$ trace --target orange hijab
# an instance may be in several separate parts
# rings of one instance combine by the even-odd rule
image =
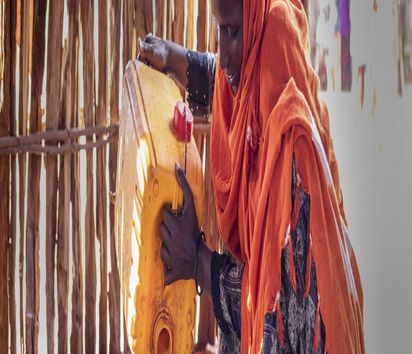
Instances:
[[[218,67],[216,73],[211,142],[211,167],[216,199],[218,224],[222,239],[233,255],[245,264],[242,283],[241,330],[241,353],[257,353],[261,349],[264,314],[277,310],[279,338],[283,342],[279,302],[279,294],[281,287],[281,251],[290,241],[290,232],[296,227],[298,203],[291,205],[292,160],[294,155],[299,182],[311,198],[310,221],[310,249],[308,253],[306,285],[309,290],[309,273],[311,261],[316,264],[320,311],[326,330],[326,352],[331,353],[364,353],[363,328],[363,296],[356,260],[348,238],[337,166],[329,130],[328,111],[318,98],[318,81],[308,61],[308,26],[303,7],[299,0],[243,0],[243,57],[239,89],[236,97],[228,85],[223,71]],[[293,257],[289,261],[293,278],[294,274]],[[319,328],[318,321],[315,332],[317,338]]]

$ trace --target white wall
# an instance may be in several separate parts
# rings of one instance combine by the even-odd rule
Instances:
[[[363,284],[365,307],[365,332],[367,353],[377,354],[400,353],[411,353],[410,341],[412,336],[412,100],[412,87],[408,88],[403,98],[398,98],[394,91],[382,83],[378,90],[376,114],[371,114],[371,92],[367,93],[366,106],[361,114],[357,91],[350,94],[330,93],[322,95],[329,107],[332,134],[339,163],[346,212],[348,218],[350,237],[357,256]]]

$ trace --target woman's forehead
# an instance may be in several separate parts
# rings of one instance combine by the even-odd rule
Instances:
[[[242,0],[211,0],[212,10],[213,14],[220,25],[229,25],[238,24],[242,23]]]

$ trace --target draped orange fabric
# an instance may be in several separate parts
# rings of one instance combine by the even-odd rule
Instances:
[[[242,283],[241,332],[241,353],[257,353],[261,350],[264,314],[278,309],[281,284],[281,252],[290,240],[290,229],[293,225],[293,208],[291,201],[292,160],[294,155],[299,180],[306,193],[310,194],[310,235],[311,245],[309,263],[314,262],[316,266],[320,309],[326,332],[326,352],[331,353],[364,353],[363,326],[363,294],[356,260],[348,238],[337,165],[329,129],[329,120],[326,106],[318,99],[318,80],[309,63],[308,54],[309,42],[306,16],[299,0],[243,0],[243,56],[240,82],[237,96],[228,85],[223,71],[218,67],[216,73],[211,142],[211,167],[216,199],[218,224],[222,239],[233,255],[245,264]]]

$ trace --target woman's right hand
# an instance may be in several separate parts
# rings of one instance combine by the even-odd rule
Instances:
[[[143,41],[139,38],[138,41],[139,47],[140,59],[157,70],[163,72],[167,72],[168,68],[169,42],[157,37],[151,34],[148,34]]]

